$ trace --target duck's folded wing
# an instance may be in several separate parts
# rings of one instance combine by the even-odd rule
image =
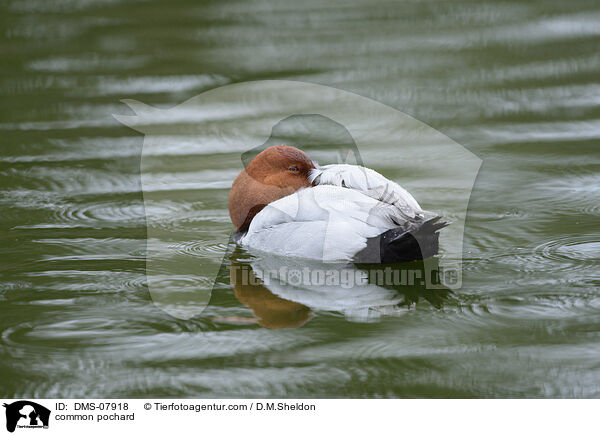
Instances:
[[[404,217],[397,207],[390,204],[383,203],[356,190],[348,189],[336,186],[325,185],[300,190],[293,194],[271,203],[254,217],[246,235],[239,241],[242,245],[279,255],[307,258],[326,261],[352,261],[355,255],[367,246],[367,240],[393,228],[397,228],[399,222],[404,222]]]
[[[386,178],[382,175],[375,171],[365,167],[345,164],[333,164],[312,169],[309,179],[313,185],[331,185],[355,190],[384,203],[392,205],[399,209],[406,218],[413,218],[421,214],[422,210],[418,203],[411,194],[396,183]]]

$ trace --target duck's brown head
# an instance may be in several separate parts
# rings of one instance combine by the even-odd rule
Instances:
[[[254,216],[268,204],[311,184],[308,179],[310,170],[315,168],[314,163],[306,153],[294,147],[284,145],[270,146],[258,154],[236,178],[233,183],[229,196],[229,208],[230,218],[238,231],[246,231]]]

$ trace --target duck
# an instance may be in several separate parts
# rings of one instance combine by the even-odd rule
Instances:
[[[321,166],[300,149],[286,145],[273,145],[258,153],[234,179],[229,195],[229,212],[231,220],[236,229],[232,239],[240,246],[274,255],[329,262],[362,263],[397,263],[425,259],[437,255],[439,248],[439,230],[448,225],[438,214],[422,209],[414,197],[404,188],[375,171],[359,165],[333,164]]]

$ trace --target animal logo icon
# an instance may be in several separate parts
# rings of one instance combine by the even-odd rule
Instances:
[[[9,432],[14,432],[17,426],[27,428],[47,428],[49,424],[49,420],[51,411],[43,406],[34,402],[22,400],[23,401],[17,401],[10,404],[2,404],[6,409],[6,427]]]

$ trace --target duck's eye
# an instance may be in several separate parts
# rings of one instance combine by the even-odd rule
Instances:
[[[296,166],[291,166],[287,169],[290,169],[288,170],[294,173],[298,173],[299,172],[299,168]]]

